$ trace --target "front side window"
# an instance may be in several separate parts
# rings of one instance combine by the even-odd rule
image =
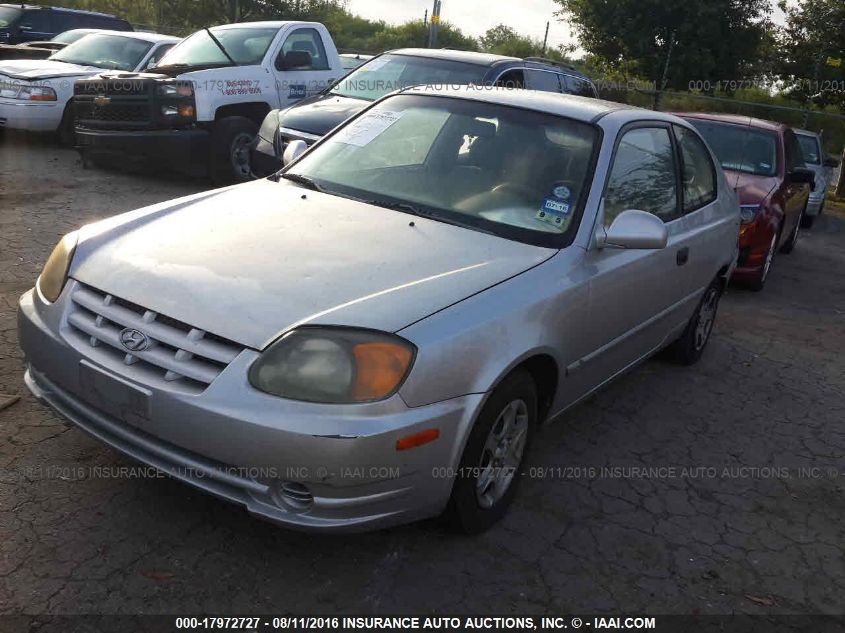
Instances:
[[[774,176],[777,172],[777,136],[772,132],[738,124],[718,122],[699,119],[688,119],[705,140],[719,160],[724,169],[762,176]]]
[[[715,200],[717,196],[717,187],[714,167],[708,151],[701,139],[694,132],[675,125],[674,130],[681,154],[683,206],[685,212],[693,211]]]
[[[23,12],[21,9],[14,7],[0,6],[0,28],[6,28],[11,26],[19,19]]]
[[[531,90],[551,92],[561,92],[561,86],[559,81],[559,77],[556,73],[527,69],[525,72],[525,77],[526,87]]]
[[[329,70],[330,67],[322,40],[316,29],[310,28],[302,28],[294,31],[287,37],[282,47],[281,55],[284,55],[290,51],[306,52],[310,55],[311,61],[311,65],[298,67],[293,70]]]
[[[547,246],[562,247],[577,231],[577,216],[587,196],[598,133],[592,125],[553,115],[463,99],[416,95],[401,95],[389,98],[345,125],[284,174],[294,179],[302,175],[327,192],[492,233],[511,239]]]
[[[185,64],[191,66],[222,65],[232,65],[226,54],[238,65],[253,65],[260,64],[270,45],[278,32],[276,28],[218,28],[210,29],[214,39],[204,30],[195,33],[181,42],[162,58],[160,66]],[[214,38],[218,41],[225,51],[221,50]]]
[[[617,147],[605,194],[604,222],[607,227],[624,210],[635,209],[651,213],[667,222],[678,217],[675,156],[668,128],[653,128],[645,127],[632,129],[624,133]]]
[[[821,150],[818,138],[814,136],[810,136],[802,134],[798,134],[797,137],[806,164],[821,165]]]
[[[134,38],[115,35],[104,35],[95,33],[84,37],[52,55],[50,60],[109,69],[126,70],[134,70],[152,47],[150,42]]]
[[[393,54],[384,54],[367,62],[341,80],[332,90],[333,94],[373,101],[393,91],[417,85],[466,85],[472,83],[481,84],[488,68],[479,65],[440,59]]]

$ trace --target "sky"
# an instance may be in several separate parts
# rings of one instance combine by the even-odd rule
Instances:
[[[561,44],[577,43],[568,24],[553,16],[559,5],[551,0],[518,0],[510,4],[512,11],[505,11],[509,4],[502,0],[442,0],[441,17],[471,36],[479,36],[490,28],[502,23],[509,25],[522,35],[527,35],[539,40],[543,39],[546,23],[550,20],[549,45],[552,49]],[[433,0],[347,0],[347,7],[351,12],[372,20],[383,20],[392,24],[399,24],[415,19],[422,19],[426,10],[431,11]],[[772,15],[776,22],[783,23],[783,14],[775,7]]]

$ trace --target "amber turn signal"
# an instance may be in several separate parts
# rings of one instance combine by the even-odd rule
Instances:
[[[406,375],[413,357],[413,352],[407,346],[388,341],[363,342],[354,346],[353,351],[356,363],[356,377],[352,392],[355,399],[359,401],[378,400],[393,392]]]
[[[439,438],[440,433],[438,429],[429,429],[397,440],[396,445],[396,450],[399,451],[411,449],[431,442]]]

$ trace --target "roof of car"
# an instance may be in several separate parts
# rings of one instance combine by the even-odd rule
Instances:
[[[524,63],[532,67],[541,67],[554,68],[563,72],[585,77],[582,73],[562,62],[535,57],[524,58],[487,53],[444,48],[440,49],[418,48],[405,48],[388,51],[388,53],[448,60],[474,64],[491,67],[503,64]]]
[[[308,26],[314,26],[318,24],[314,22],[298,21],[256,21],[252,22],[241,22],[217,25],[211,28],[217,29],[240,28],[271,28],[278,29],[293,24]]]
[[[760,129],[764,129],[774,131],[781,131],[790,127],[781,123],[750,117],[732,114],[710,113],[696,113],[676,112],[675,115],[684,118],[690,118],[720,122],[745,126]]]
[[[115,18],[115,15],[101,12],[78,9],[73,9],[61,7],[53,7],[37,5],[14,3],[2,3],[0,6],[11,8],[17,8],[25,10],[49,10],[98,16],[111,18]]]
[[[500,87],[458,86],[419,86],[404,90],[403,93],[456,97],[540,111],[586,122],[592,122],[612,112],[621,111],[630,111],[644,114],[640,118],[654,120],[677,121],[677,118],[670,114],[642,109],[634,106],[587,97],[548,92],[516,89]]]
[[[143,40],[153,43],[158,43],[164,41],[171,41],[176,42],[182,39],[178,37],[156,33],[140,31],[125,31],[103,30],[97,30],[83,37],[87,38],[90,35],[111,35]]]

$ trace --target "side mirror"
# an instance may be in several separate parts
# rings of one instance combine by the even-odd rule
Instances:
[[[789,175],[789,182],[795,184],[808,184],[814,188],[815,186],[815,173],[809,169],[798,167],[793,170]]]
[[[294,51],[287,51],[284,55],[277,58],[276,66],[278,70],[291,70],[299,68],[309,68],[312,64],[312,57],[310,53],[306,51]]]
[[[839,167],[840,163],[838,159],[830,157],[829,157],[824,160],[824,166],[830,168],[835,168]]]
[[[308,145],[302,140],[293,140],[288,143],[283,155],[283,165],[286,166],[294,161],[306,151]]]
[[[626,210],[618,215],[607,230],[604,245],[630,249],[662,249],[666,247],[668,242],[668,229],[662,220],[655,215],[639,210]]]

